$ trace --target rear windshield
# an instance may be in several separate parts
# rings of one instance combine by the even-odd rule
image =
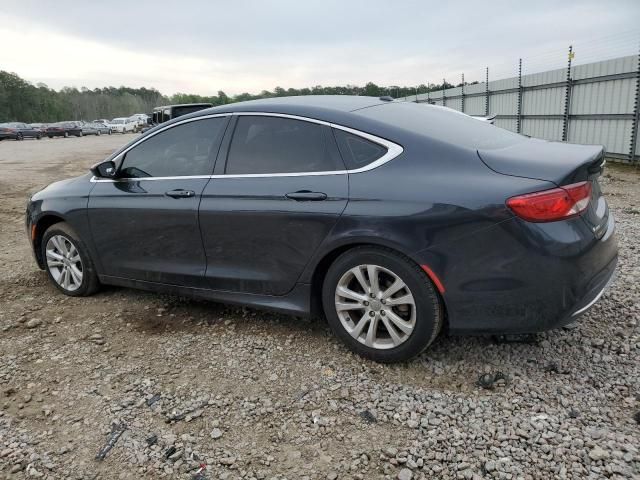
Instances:
[[[394,102],[352,112],[357,114],[401,128],[411,132],[427,136],[441,141],[474,149],[495,149],[504,148],[525,141],[526,137],[495,126],[472,117],[450,109],[424,104],[419,104],[408,102]]]

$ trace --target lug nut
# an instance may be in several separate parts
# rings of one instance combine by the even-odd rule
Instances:
[[[385,314],[387,313],[383,310],[379,313],[383,316],[387,315]]]
[[[375,312],[371,311],[369,312],[369,316],[373,317],[375,316]]]
[[[364,301],[364,306],[369,306],[369,302],[368,301]]]
[[[370,293],[370,297],[373,298],[375,298],[375,294],[374,293]]]

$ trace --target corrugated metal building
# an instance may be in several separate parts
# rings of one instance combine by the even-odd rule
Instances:
[[[637,138],[638,114],[638,99],[640,84],[640,67],[638,55],[632,55],[604,61],[574,66],[568,72],[567,68],[490,81],[472,85],[447,89],[403,98],[398,100],[426,102],[447,106],[471,115],[497,115],[494,125],[530,136],[551,140],[604,145],[611,156],[626,160],[637,159],[640,154],[640,142]],[[631,150],[635,145],[635,157]]]

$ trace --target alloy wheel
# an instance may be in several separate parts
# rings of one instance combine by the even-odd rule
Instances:
[[[410,289],[400,277],[389,269],[376,265],[365,264],[354,267],[343,274],[337,285],[335,293],[335,307],[341,324],[350,335],[364,345],[377,349],[387,349],[394,348],[405,342],[413,332],[416,322],[416,304]]]
[[[83,267],[79,251],[70,239],[62,235],[54,235],[48,241],[45,249],[47,265],[50,273],[55,282],[64,289],[70,291],[75,291],[82,285],[83,275]]]

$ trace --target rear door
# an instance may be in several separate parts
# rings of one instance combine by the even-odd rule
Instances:
[[[284,295],[292,289],[312,255],[333,227],[346,206],[348,195],[348,176],[329,127],[321,123],[272,114],[258,115],[239,114],[235,117],[223,144],[214,177],[204,190],[200,208],[200,223],[207,260],[206,277],[211,289],[271,295]]]
[[[196,287],[202,286],[206,265],[198,219],[198,208],[202,191],[209,181],[222,136],[229,119],[228,115],[206,118],[198,118],[179,123],[146,138],[125,152],[119,167],[119,180],[98,180],[90,195],[88,208],[91,230],[95,246],[98,251],[103,274],[122,278]]]

